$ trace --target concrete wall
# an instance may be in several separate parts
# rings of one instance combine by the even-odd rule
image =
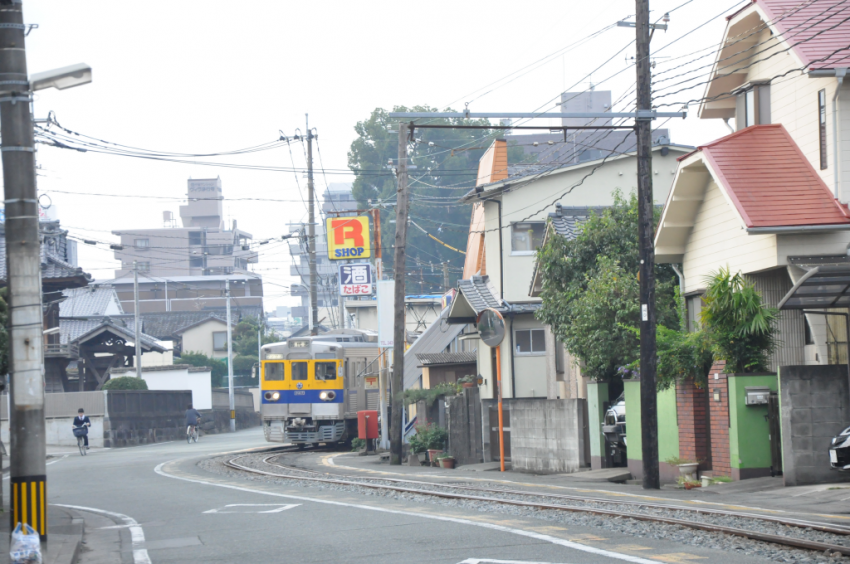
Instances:
[[[658,393],[657,398],[659,457],[659,472],[661,481],[667,483],[675,482],[680,474],[678,468],[664,461],[679,456],[679,431],[677,419],[676,398],[675,387]],[[628,380],[623,383],[626,405],[626,431],[628,468],[635,479],[641,479],[643,475],[641,410],[640,397],[640,380]]]
[[[192,403],[195,409],[202,410],[212,409],[211,370],[199,371],[193,367],[189,369],[184,365],[176,365],[173,370],[160,370],[142,369],[142,377],[148,385],[148,389],[160,391],[171,390],[190,390],[192,394]],[[113,371],[113,377],[124,376],[135,376],[133,369],[127,370]]]
[[[74,417],[46,418],[46,444],[53,446],[71,446],[76,447],[76,438],[72,433]],[[93,447],[104,447],[104,416],[89,416],[91,423],[88,436],[89,440],[89,445]],[[10,445],[9,426],[9,420],[3,420],[0,424],[0,439],[6,445]]]
[[[746,405],[746,387],[768,387],[772,392],[777,392],[777,378],[775,374],[738,374],[728,376],[730,443],[731,478],[737,480],[771,475],[771,456],[769,423],[767,419],[768,405]]]
[[[850,416],[850,392],[846,365],[831,365],[811,366],[784,366],[779,368],[779,377],[784,481],[786,486],[792,486],[843,481],[850,481],[850,474],[833,471],[830,467],[828,454],[831,438],[847,426]]]
[[[590,455],[587,424],[587,402],[582,399],[549,400],[543,399],[512,399],[504,401],[503,409],[510,411],[510,454],[512,469],[523,472],[546,473],[572,473],[590,465]],[[482,411],[485,461],[489,452],[489,405],[495,405],[495,400],[483,400]]]
[[[605,440],[602,430],[605,413],[604,405],[608,400],[608,383],[602,383],[594,382],[587,385],[588,423],[588,431],[591,455],[590,460],[591,466],[594,470],[603,468],[606,459],[605,452]]]

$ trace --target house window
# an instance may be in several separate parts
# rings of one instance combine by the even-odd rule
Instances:
[[[757,84],[737,93],[736,108],[736,121],[738,130],[754,125],[765,124],[771,123],[770,112],[770,84]]]
[[[149,272],[150,270],[150,262],[137,262],[136,264],[136,268],[138,272]]]
[[[203,257],[190,257],[189,261],[190,265],[190,267],[197,268],[202,268],[203,266]]]
[[[202,245],[202,233],[199,231],[195,232],[189,232],[188,237],[188,242],[190,246],[197,245]]]
[[[542,222],[526,222],[522,223],[513,223],[511,236],[512,246],[512,252],[517,253],[528,253],[533,252],[540,246],[542,242],[545,224]]]
[[[227,332],[222,332],[213,332],[213,351],[227,351]]]
[[[150,244],[149,239],[145,238],[143,239],[135,239],[134,244],[135,244],[135,248],[139,250],[146,250],[150,248]]]
[[[695,295],[686,297],[686,302],[687,328],[689,332],[695,332],[699,330],[699,326],[703,300],[702,299],[702,295]]]
[[[826,110],[826,94],[824,88],[818,92],[819,136],[820,162],[820,169],[825,171],[828,167],[827,152]]]
[[[531,329],[527,330],[515,330],[515,344],[516,354],[520,355],[525,354],[538,354],[545,353],[545,333],[544,329]]]

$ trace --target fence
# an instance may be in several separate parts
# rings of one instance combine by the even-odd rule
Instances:
[[[45,393],[45,418],[54,418],[73,417],[77,415],[79,408],[83,408],[88,416],[102,416],[106,414],[105,391],[94,391],[90,392]],[[0,420],[8,420],[8,394],[0,394]]]
[[[236,410],[245,409],[254,410],[254,400],[253,395],[250,391],[244,390],[234,390],[234,403]],[[227,389],[212,389],[212,409],[229,409],[229,395]]]

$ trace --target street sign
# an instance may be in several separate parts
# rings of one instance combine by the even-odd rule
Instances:
[[[498,347],[502,342],[505,336],[505,325],[504,320],[500,313],[493,309],[485,309],[478,315],[477,327],[479,332],[479,336],[486,345],[490,347]]]
[[[367,263],[339,265],[339,291],[341,296],[367,295],[371,295],[373,292],[372,273],[371,264]]]
[[[328,254],[329,260],[355,259],[360,258],[367,258],[371,256],[371,244],[369,230],[369,218],[365,216],[330,218],[326,219],[326,227]]]

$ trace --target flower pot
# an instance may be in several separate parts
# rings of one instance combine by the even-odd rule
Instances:
[[[694,488],[698,488],[702,486],[698,483],[689,482],[685,482],[684,487],[686,490],[690,490]]]
[[[473,388],[477,386],[477,384],[473,382],[466,382],[468,383],[463,383],[462,386],[464,388]]]
[[[455,469],[455,459],[450,457],[445,457],[447,458],[442,458],[438,459],[439,464],[441,468],[451,469]]]
[[[438,466],[437,456],[443,453],[443,451],[439,449],[427,449],[428,455],[431,466]]]
[[[699,464],[698,462],[691,463],[679,464],[678,467],[681,475],[685,477],[685,479],[692,481],[696,481],[696,474]]]
[[[709,487],[711,482],[711,477],[709,476],[705,476],[705,475],[701,477],[701,486],[704,487]]]

